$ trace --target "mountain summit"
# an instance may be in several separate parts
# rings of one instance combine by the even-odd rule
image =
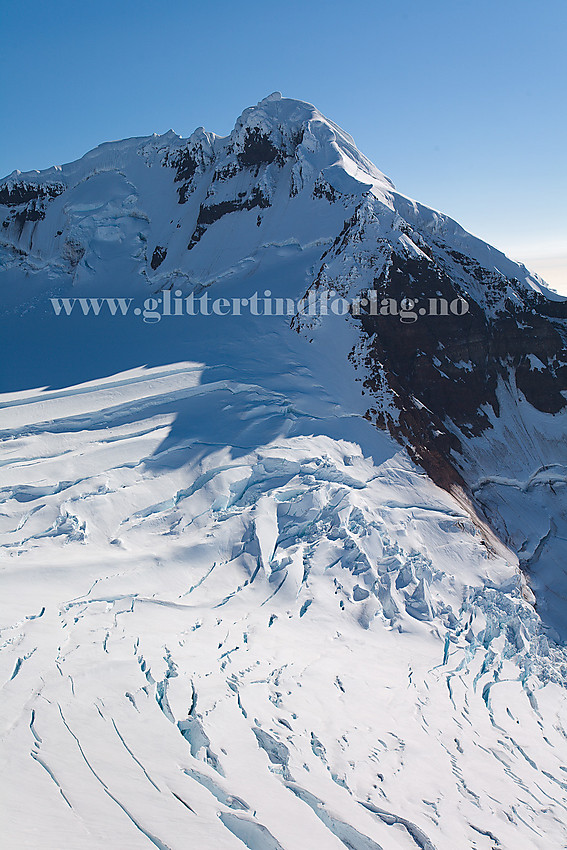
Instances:
[[[60,848],[62,835],[73,848],[198,846],[262,850],[496,847],[546,848],[565,844],[566,553],[567,302],[527,270],[443,215],[407,198],[357,148],[352,138],[310,104],[273,94],[243,112],[226,138],[198,128],[188,139],[172,133],[103,144],[73,163],[38,172],[14,172],[0,183],[1,324],[8,358],[0,402],[2,461],[2,616],[4,797],[12,845],[24,848]]]

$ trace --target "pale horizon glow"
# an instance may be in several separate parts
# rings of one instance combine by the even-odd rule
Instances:
[[[529,270],[538,274],[551,288],[563,295],[567,296],[567,251],[557,252],[542,252],[535,248],[524,247],[520,249],[503,250],[510,258],[523,263]]]

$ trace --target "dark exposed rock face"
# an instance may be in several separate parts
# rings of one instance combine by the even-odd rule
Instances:
[[[20,227],[20,232],[23,228],[26,221],[35,222],[45,219],[45,210],[42,204],[38,204],[36,201],[32,201],[21,210],[14,212],[13,215],[14,220]]]
[[[15,182],[7,181],[0,186],[0,205],[9,208],[9,214],[1,223],[6,230],[11,224],[15,224],[21,237],[26,222],[37,222],[44,219],[46,206],[48,202],[64,192],[66,188],[62,183],[48,183],[42,184],[23,181]]]
[[[190,188],[188,183],[184,183],[181,187],[178,188],[178,198],[179,196],[178,204],[185,204],[187,201],[190,194]]]
[[[332,203],[336,202],[337,196],[336,190],[328,183],[320,177],[316,182],[313,189],[313,197],[320,199],[324,198]]]
[[[247,198],[243,192],[238,199],[225,201],[209,206],[205,205],[201,205],[198,218],[197,223],[209,225],[217,221],[225,215],[229,213],[244,210],[250,210],[256,207],[265,208],[269,206],[269,201],[263,194],[259,188],[255,187]]]
[[[20,182],[11,184],[7,182],[0,186],[0,205],[11,207],[15,207],[35,201],[52,198],[56,197],[64,191],[66,187],[61,184],[44,184],[28,183]]]
[[[190,251],[200,239],[205,232],[208,226],[214,223],[226,215],[235,212],[254,209],[256,207],[264,209],[270,206],[270,202],[258,187],[254,187],[250,195],[246,197],[244,192],[236,200],[227,200],[211,205],[202,204],[200,208],[197,220],[197,224],[190,241],[188,245]]]
[[[515,377],[516,385],[534,408],[547,413],[556,413],[564,408],[567,402],[561,391],[567,391],[567,329],[564,323],[550,321],[539,309],[544,299],[535,293],[520,303],[505,301],[506,310],[491,317],[436,263],[423,259],[404,257],[392,252],[390,262],[374,283],[378,306],[386,297],[399,303],[409,296],[415,303],[410,318],[403,322],[397,315],[371,315],[368,308],[361,313],[361,325],[369,340],[365,363],[370,375],[366,383],[370,390],[377,391],[385,373],[399,409],[398,420],[388,422],[376,415],[377,424],[388,428],[407,445],[410,451],[436,482],[444,486],[455,476],[460,476],[458,457],[466,448],[462,438],[478,436],[491,427],[488,411],[499,414],[497,391],[499,381],[506,383]],[[463,315],[429,315],[431,302],[439,311],[442,298],[449,304],[457,298],[467,299],[468,311]],[[567,304],[563,303],[555,311],[565,313]],[[428,312],[419,316],[419,309]]]
[[[164,160],[163,165],[175,169],[174,182],[183,184],[178,189],[179,203],[184,205],[194,188],[193,184],[196,176],[205,170],[211,160],[211,153],[206,150],[201,142],[192,143],[167,155]]]
[[[156,270],[164,260],[167,254],[167,248],[162,246],[157,245],[154,250],[151,261],[150,265],[151,265],[152,270]]]
[[[16,226],[18,233],[18,237],[21,237],[26,222],[37,222],[45,219],[45,201],[41,200],[33,200],[19,208],[15,208],[11,209],[9,214],[2,223],[3,228],[7,229],[12,225]]]
[[[498,413],[498,405],[495,394],[498,378],[507,379],[509,367],[516,371],[518,385],[533,406],[542,411],[555,413],[565,407],[566,401],[560,391],[567,389],[567,352],[565,348],[565,329],[556,325],[538,311],[538,298],[534,297],[521,304],[505,301],[506,311],[492,318],[436,265],[425,260],[401,257],[393,253],[389,267],[374,283],[379,300],[388,297],[400,302],[408,296],[415,301],[414,311],[429,310],[429,300],[444,299],[449,303],[460,297],[468,301],[468,311],[463,315],[419,315],[415,321],[401,322],[394,316],[362,316],[362,325],[368,335],[376,334],[374,345],[377,357],[431,409],[451,419],[458,427],[472,436],[488,427],[486,416],[479,408],[487,402]],[[542,360],[543,367],[536,382],[528,359],[530,354]],[[545,373],[547,377],[546,387],[540,390],[539,383]]]
[[[258,127],[247,128],[243,150],[237,156],[239,162],[241,166],[246,167],[268,164],[278,160],[281,165],[282,155],[275,146],[266,134],[261,131]]]
[[[186,181],[191,180],[196,172],[198,163],[192,150],[187,150],[180,151],[177,157],[171,159],[169,164],[176,168],[175,182]]]

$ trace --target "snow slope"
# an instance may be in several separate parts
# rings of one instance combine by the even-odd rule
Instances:
[[[244,113],[226,140],[199,129],[188,141],[172,135],[103,145],[76,163],[42,174],[12,175],[5,185],[7,227],[3,228],[3,327],[10,360],[0,398],[0,527],[1,813],[6,845],[19,848],[243,848],[250,850],[524,848],[562,848],[567,842],[567,656],[549,622],[541,619],[519,564],[542,554],[538,493],[545,492],[554,516],[564,482],[557,459],[564,413],[539,412],[520,394],[505,400],[490,429],[466,437],[467,454],[458,467],[492,520],[492,531],[457,489],[441,489],[388,430],[375,428],[369,404],[396,417],[392,386],[373,388],[369,344],[355,316],[329,316],[308,326],[284,316],[176,316],[151,326],[133,317],[55,317],[47,311],[49,295],[151,295],[167,285],[234,298],[269,289],[275,297],[301,298],[327,262],[328,283],[357,292],[389,264],[375,246],[396,245],[401,255],[421,257],[433,232],[493,274],[511,277],[528,303],[544,284],[446,219],[401,197],[341,130],[308,105],[272,96]],[[539,434],[525,463],[511,441],[513,417]],[[473,274],[471,294],[497,316],[499,302]],[[544,560],[552,587],[561,567]],[[531,474],[544,442],[548,449],[536,477]],[[495,476],[505,444],[508,452],[505,473]],[[166,255],[151,268],[157,245]]]

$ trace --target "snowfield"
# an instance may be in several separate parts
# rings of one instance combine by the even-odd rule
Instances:
[[[438,487],[395,440],[368,420],[360,369],[348,356],[361,343],[356,319],[334,315],[296,333],[284,317],[173,317],[151,327],[132,317],[58,317],[37,311],[14,314],[18,305],[58,294],[155,294],[167,280],[232,298],[269,288],[274,296],[302,298],[338,233],[354,196],[370,191],[390,205],[394,188],[334,125],[316,116],[301,144],[307,153],[284,165],[297,186],[320,179],[343,197],[314,216],[308,198],[283,199],[282,182],[259,170],[269,207],[247,207],[208,223],[187,256],[187,245],[204,200],[211,209],[243,191],[245,176],[229,170],[179,203],[177,187],[161,160],[182,146],[175,135],[102,146],[77,163],[25,181],[59,181],[79,188],[53,196],[44,219],[23,222],[24,249],[4,240],[5,339],[13,358],[0,399],[0,807],[5,846],[18,850],[183,849],[316,850],[548,850],[567,846],[567,654],[555,631],[540,618],[516,554],[526,536],[524,560],[534,559],[545,524],[532,488],[566,484],[560,465],[530,480],[512,445],[507,479],[480,475],[488,465],[486,443],[478,437],[469,467],[485,502],[493,502],[516,545],[509,549],[453,495]],[[270,97],[242,117],[228,143],[200,130],[191,139],[195,170],[207,170],[214,145],[234,145],[246,167],[245,127],[264,127],[273,109],[288,129],[279,140],[285,149],[308,105]],[[344,285],[351,288],[370,262],[361,241]],[[167,246],[166,258],[155,271],[147,266],[153,244]],[[455,236],[473,252],[496,252],[460,231]],[[560,554],[543,579],[549,589],[561,566]],[[558,414],[548,444],[561,440],[563,414]],[[396,211],[381,211],[396,234]],[[341,158],[328,157],[331,134]],[[438,216],[435,228],[459,227]],[[523,286],[542,286],[525,271]],[[145,212],[154,196],[157,211],[153,219]],[[297,219],[285,211],[297,199]],[[53,245],[66,238],[63,255]],[[255,219],[266,215],[268,232]]]

